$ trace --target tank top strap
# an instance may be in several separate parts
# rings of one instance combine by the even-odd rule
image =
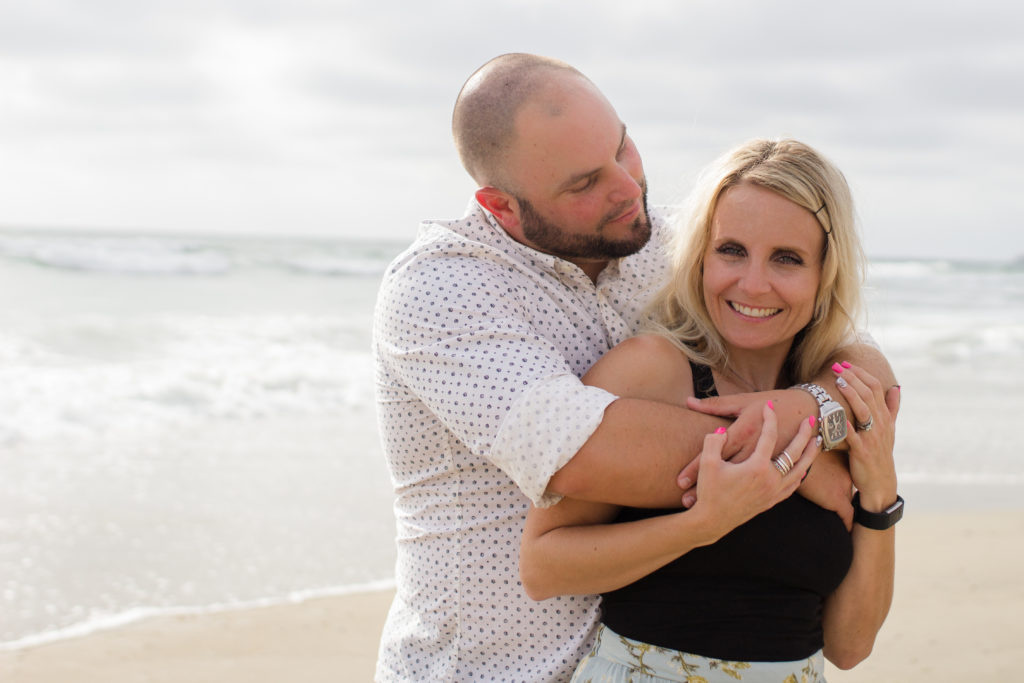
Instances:
[[[711,369],[709,366],[698,364],[691,360],[689,362],[692,371],[694,394],[696,398],[707,398],[719,395],[718,394]]]

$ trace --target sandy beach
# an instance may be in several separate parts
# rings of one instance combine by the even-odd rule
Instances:
[[[377,643],[391,597],[390,590],[308,600],[302,603],[201,615],[157,617],[110,631],[0,654],[0,680],[10,683],[98,682],[111,683],[228,682],[265,683],[287,681],[371,681]],[[1012,680],[1024,653],[1024,630],[1018,619],[1024,605],[1024,510],[910,513],[899,526],[897,582],[893,607],[870,659],[850,671],[827,670],[831,683],[902,681]]]

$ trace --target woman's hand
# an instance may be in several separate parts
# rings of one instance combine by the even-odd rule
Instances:
[[[777,430],[777,418],[769,401],[763,407],[763,423],[757,443],[749,458],[740,463],[731,462],[723,458],[723,450],[729,436],[724,428],[706,436],[700,457],[700,476],[697,483],[696,503],[686,515],[700,516],[712,531],[716,539],[793,494],[819,452],[819,445],[814,438],[811,423],[805,420],[796,435],[783,450],[776,450]]]
[[[880,511],[895,501],[897,496],[897,483],[893,453],[895,434],[895,421],[899,406],[899,386],[884,392],[878,380],[864,369],[845,362],[835,364],[832,368],[836,375],[836,385],[848,402],[852,414],[848,416],[848,434],[846,440],[849,450],[849,464],[851,477],[860,494],[861,506],[870,511]]]

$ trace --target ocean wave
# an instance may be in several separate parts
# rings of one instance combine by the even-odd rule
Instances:
[[[1002,319],[994,320],[992,315],[977,312],[952,315],[914,313],[901,310],[887,315],[873,317],[869,332],[891,358],[907,364],[923,364],[946,363],[977,364],[999,368],[1008,362],[1016,363],[1024,352],[1024,320]]]
[[[221,275],[244,268],[267,268],[302,274],[335,277],[379,276],[399,249],[399,245],[322,240],[255,238],[196,238],[186,239],[132,235],[91,235],[0,233],[0,256],[39,267],[86,272],[138,275]]]
[[[869,259],[868,269],[869,279],[913,279],[925,276],[987,275],[1013,274],[1024,272],[1024,257],[1006,261],[965,261],[946,259],[917,260],[913,259]]]
[[[169,616],[184,616],[212,614],[301,603],[316,599],[394,589],[395,583],[393,578],[355,584],[291,592],[284,596],[197,606],[172,606],[162,607],[142,606],[132,607],[113,614],[97,614],[83,621],[64,627],[27,635],[10,641],[0,642],[0,651],[13,651],[85,636],[126,626],[147,619]]]
[[[64,318],[16,336],[0,331],[0,387],[0,412],[7,418],[0,425],[0,444],[52,437],[70,438],[165,428],[198,419],[249,419],[270,416],[324,415],[353,406],[372,405],[372,365],[368,348],[361,349],[364,331],[352,329],[341,317],[305,315],[211,317],[195,315],[156,315],[128,321],[112,317],[83,315]]]
[[[320,254],[308,254],[298,256],[281,258],[271,263],[298,274],[307,274],[323,276],[379,276],[385,271],[387,261],[342,255]]]
[[[73,270],[131,274],[190,274],[213,275],[227,272],[232,264],[228,255],[208,245],[186,241],[138,237],[48,237],[4,236],[0,241],[0,254],[10,258],[45,267]]]
[[[873,260],[869,262],[868,270],[870,278],[913,278],[937,273],[950,272],[953,265],[948,261],[897,261]]]

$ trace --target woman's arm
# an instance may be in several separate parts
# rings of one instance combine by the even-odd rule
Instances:
[[[869,655],[892,601],[895,565],[895,528],[874,530],[855,524],[852,533],[854,555],[852,564],[844,580],[826,602],[824,610],[824,653],[831,662],[841,669],[850,669]],[[882,386],[872,375],[852,365],[840,373],[837,385],[849,403],[851,411],[848,438],[851,475],[860,493],[860,505],[869,512],[880,512],[897,500],[897,484],[893,454],[896,415],[898,411],[898,392],[883,393]],[[869,415],[873,423],[870,431],[857,431],[854,425],[868,421]]]
[[[689,510],[626,523],[613,523],[616,507],[567,499],[548,509],[531,508],[527,517],[520,552],[520,574],[526,593],[536,601],[563,594],[585,594],[610,591],[632,583],[696,547],[711,544],[736,527],[793,494],[818,451],[809,421],[786,448],[797,465],[784,476],[773,464],[777,425],[773,409],[764,405],[764,427],[753,455],[739,465],[723,460],[722,453],[727,437],[724,429],[706,436],[701,456],[702,476],[698,484],[698,503]]]
[[[799,464],[783,478],[770,461],[776,450],[777,421],[773,410],[765,406],[763,427],[754,456],[741,464],[724,463],[720,454],[728,436],[723,431],[705,437],[702,459],[701,502],[689,511],[618,524],[612,522],[618,510],[617,506],[566,499],[551,508],[530,510],[522,540],[520,560],[521,577],[527,594],[537,600],[559,595],[604,592],[625,586],[698,546],[710,544],[735,527],[793,493],[817,452],[807,423],[787,449]],[[686,357],[667,341],[657,337],[642,337],[628,340],[605,355],[584,380],[620,395],[681,404],[691,392],[692,378]]]
[[[854,559],[846,578],[832,595],[826,600],[824,612],[824,654],[838,669],[849,669],[865,659],[871,652],[878,632],[888,612],[892,600],[895,563],[895,527],[882,531],[872,530],[855,524],[853,529]]]
[[[650,573],[695,547],[716,541],[708,525],[703,525],[699,516],[680,512],[626,523],[612,523],[618,510],[617,506],[564,498],[559,504],[545,509],[531,508],[527,517],[520,548],[520,575],[526,594],[536,601],[560,595],[602,593],[622,587]]]

